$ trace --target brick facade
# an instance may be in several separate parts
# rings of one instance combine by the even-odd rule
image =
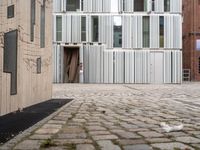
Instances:
[[[191,80],[194,81],[200,81],[200,57],[200,50],[199,52],[196,48],[196,40],[199,39],[200,39],[200,18],[199,20],[200,12],[200,0],[183,0],[183,43],[183,68],[186,69],[190,69],[191,71]]]

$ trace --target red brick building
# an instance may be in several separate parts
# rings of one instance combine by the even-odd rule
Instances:
[[[189,69],[191,73],[190,74],[191,80],[194,81],[200,81],[200,0],[183,0],[183,69]]]

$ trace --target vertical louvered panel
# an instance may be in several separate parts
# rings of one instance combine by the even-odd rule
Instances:
[[[125,83],[134,83],[135,73],[135,58],[134,54],[135,56],[135,51],[133,50],[129,51],[125,51]]]
[[[104,54],[104,83],[113,83],[113,52],[111,51],[105,51]]]
[[[61,12],[62,5],[62,1],[60,0],[53,0],[53,12]]]
[[[133,12],[134,10],[134,0],[124,0],[124,4],[123,8],[124,6],[124,11],[127,12]]]
[[[84,75],[84,81],[85,83],[89,83],[89,46],[88,45],[84,45],[83,48],[83,63],[84,67],[83,65]]]
[[[132,17],[130,16],[123,16],[122,21],[122,47],[125,48],[131,48],[132,46],[132,25],[131,27],[132,21],[131,22]]]
[[[53,41],[56,42],[56,15],[53,15]]]
[[[164,83],[172,83],[172,67],[170,66],[172,66],[171,62],[172,64],[172,54],[171,50],[166,50],[168,51],[164,51]]]
[[[81,16],[79,15],[76,15],[72,16],[72,42],[75,43],[80,43],[81,41]]]
[[[170,12],[175,13],[181,13],[182,11],[182,0],[170,0]]]
[[[113,48],[113,17],[109,15],[110,16],[99,16],[99,39],[100,43],[102,43],[106,44],[107,48]]]
[[[102,0],[103,2],[102,1],[103,8],[103,12],[110,12],[111,10],[111,0]]]
[[[132,30],[133,28],[132,33],[133,37],[132,40],[133,38],[132,44],[134,45],[131,47],[136,48],[142,48],[142,16],[133,16],[132,25]]]
[[[155,15],[156,16],[151,16],[150,19],[150,48],[159,48],[159,16]]]
[[[173,44],[173,48],[177,49],[181,49],[182,47],[182,20],[181,16],[173,16],[173,26],[172,30],[174,30],[171,32],[175,33],[172,35],[174,36],[173,39],[174,37]]]
[[[164,0],[155,0],[155,12],[159,12],[160,13],[164,12]]]
[[[71,43],[72,41],[72,16],[70,15],[63,15],[62,19],[63,17],[62,27],[63,31],[62,34],[63,42]]]
[[[173,31],[172,33],[173,29],[173,16],[164,16],[164,47],[170,49],[168,48],[173,48]]]
[[[86,38],[87,42],[92,42],[92,34],[91,33],[92,29],[91,20],[92,22],[91,16],[87,16],[86,19],[86,32],[87,32],[86,36],[87,34]]]
[[[114,68],[115,72],[114,70],[114,83],[124,83],[125,68],[124,67],[125,63],[124,65],[125,62],[124,57],[125,57],[124,54],[125,52],[124,51],[120,51],[116,50],[114,53],[115,55],[115,59],[114,64],[115,62]]]

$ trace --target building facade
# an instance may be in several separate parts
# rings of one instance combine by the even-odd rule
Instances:
[[[182,83],[182,0],[54,0],[53,8],[54,28],[54,35],[53,39],[54,43],[54,82],[59,83],[72,83],[76,82],[91,83]]]
[[[51,99],[52,93],[52,62],[52,34],[51,29],[52,17],[52,4],[51,0],[0,0],[0,115],[4,115],[9,113],[40,102]]]
[[[190,77],[189,79],[193,81],[200,81],[200,22],[199,18],[200,14],[200,1],[198,0],[183,0],[183,44],[183,66],[184,70],[188,70],[190,75]]]

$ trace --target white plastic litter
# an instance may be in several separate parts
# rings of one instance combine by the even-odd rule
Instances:
[[[164,131],[168,133],[169,132],[175,131],[179,131],[183,129],[184,125],[182,124],[175,126],[170,126],[164,122],[161,122],[160,126],[161,126]]]

